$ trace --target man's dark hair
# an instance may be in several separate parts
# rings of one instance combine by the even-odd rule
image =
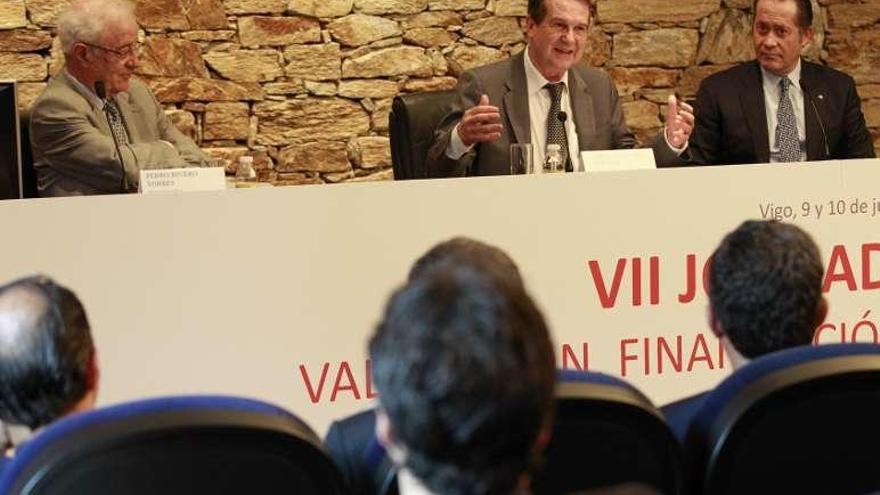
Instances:
[[[803,31],[812,26],[814,15],[811,0],[764,0],[767,1],[773,1],[777,2],[788,1],[792,1],[795,3],[797,11],[796,18],[796,23],[802,32]],[[762,0],[754,0],[752,7],[753,18],[757,11],[757,4]]]
[[[712,257],[709,281],[709,297],[712,310],[722,330],[734,346],[744,357],[753,358],[775,351],[811,343],[821,312],[823,268],[817,246],[809,235],[794,225],[773,221],[746,221],[724,238]]]
[[[36,276],[16,280],[0,288],[0,421],[36,429],[61,417],[83,398],[89,389],[94,356],[94,348],[89,325],[84,308],[73,292],[44,276]]]
[[[538,24],[542,23],[547,14],[546,1],[548,0],[528,0],[527,12],[529,17],[536,23]],[[596,11],[595,0],[578,0],[587,4],[590,9],[590,23],[595,22],[596,16]]]
[[[505,252],[496,247],[474,239],[460,236],[436,244],[413,263],[407,279],[411,281],[441,267],[463,265],[463,264],[475,267],[491,276],[500,278],[508,283],[522,285],[523,281],[517,265]]]
[[[429,489],[441,495],[480,494],[509,494],[533,463],[538,435],[550,421],[555,379],[553,348],[543,316],[522,286],[500,283],[469,266],[460,266],[431,272],[410,282],[393,295],[370,343],[373,377],[380,394],[381,407],[388,416],[396,440],[406,451],[405,466]]]

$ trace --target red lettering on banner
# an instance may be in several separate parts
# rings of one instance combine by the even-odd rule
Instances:
[[[583,342],[582,345],[582,351],[580,362],[571,345],[567,344],[563,344],[562,349],[562,369],[568,370],[573,369],[580,371],[589,371],[589,346],[587,342]]]
[[[308,371],[304,365],[299,365],[300,372],[304,381],[310,399],[313,404],[319,402],[329,369],[329,363],[323,363],[322,369],[316,392],[309,377]]]
[[[875,252],[880,252],[880,243],[870,243],[862,245],[862,289],[867,290],[880,289],[880,279],[871,280],[871,254]]]
[[[372,378],[372,371],[371,360],[367,360],[365,372],[366,372],[366,393],[365,395],[367,399],[373,399],[378,397],[378,393],[374,392],[374,386]]]
[[[698,283],[698,278],[696,264],[696,254],[688,254],[686,257],[686,267],[685,292],[678,295],[678,301],[683,304],[687,304],[694,301],[697,295]],[[709,271],[711,263],[711,257],[703,264],[701,274],[699,279],[702,283],[703,290],[707,294]]]
[[[612,281],[609,289],[604,278],[598,260],[590,260],[588,263],[600,303],[604,309],[612,308],[616,304],[624,274],[625,274],[628,260],[624,257],[617,260]],[[632,287],[631,292],[631,302],[634,307],[643,306],[643,283],[642,258],[637,257],[629,260]],[[648,296],[650,305],[660,305],[660,257],[651,255],[648,259]]]
[[[859,321],[852,325],[852,329],[848,335],[847,330],[847,326],[846,322],[842,322],[837,326],[829,322],[825,322],[816,329],[813,339],[813,344],[816,345],[822,343],[821,337],[824,333],[829,331],[833,333],[839,332],[839,342],[844,343],[849,342],[854,343],[861,342],[865,342],[877,344],[880,340],[880,333],[877,326],[869,317],[871,314],[871,310],[866,310]],[[868,336],[867,340],[862,337]]]
[[[846,249],[843,245],[836,245],[832,250],[831,257],[823,285],[823,292],[828,292],[833,282],[845,282],[849,291],[855,291],[857,287],[851,264]],[[838,274],[838,265],[840,265],[840,271]]]
[[[674,372],[691,372],[696,368],[711,370],[724,368],[724,356],[723,347],[719,340],[714,356],[711,351],[704,335],[700,333],[694,337],[693,343],[686,343],[682,335],[675,336],[675,343],[674,350],[670,343],[670,337],[660,337],[629,338],[620,340],[620,375],[624,377],[632,373],[632,365],[641,362],[644,376],[665,374],[667,363]],[[690,347],[687,362],[684,361],[686,345]],[[641,342],[641,352],[637,351],[637,345]],[[656,361],[652,362],[651,356],[656,356]]]
[[[600,302],[603,308],[609,308],[613,307],[616,301],[620,286],[626,266],[626,259],[621,257],[617,262],[610,291],[606,289],[606,286],[599,263],[595,260],[590,260],[588,264],[590,269]]]
[[[338,393],[344,391],[352,391],[355,399],[360,399],[360,394],[351,371],[348,361],[343,361],[337,373],[336,379],[330,397],[330,402],[335,402]],[[343,386],[343,377],[348,382]]]

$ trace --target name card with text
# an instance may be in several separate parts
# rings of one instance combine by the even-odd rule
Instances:
[[[653,150],[649,148],[644,148],[640,149],[605,150],[591,151],[581,151],[582,161],[587,172],[605,171],[643,170],[656,168],[656,164],[654,159]]]
[[[140,193],[171,192],[209,191],[226,189],[225,170],[221,167],[193,167],[189,168],[161,169],[140,170]]]

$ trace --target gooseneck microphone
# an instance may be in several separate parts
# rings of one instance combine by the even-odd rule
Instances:
[[[96,81],[94,85],[95,93],[104,103],[103,111],[111,128],[111,134],[119,160],[122,174],[121,185],[123,192],[128,192],[128,184],[123,156],[120,147],[116,134],[113,130],[113,122],[114,118],[110,113],[107,106],[111,104],[107,98],[105,84],[103,81]],[[121,115],[117,114],[119,119],[122,119]]]
[[[557,119],[563,124],[563,128],[566,141],[567,149],[569,146],[567,133],[565,130],[565,124],[568,117],[565,111],[560,110],[557,114]],[[572,161],[570,155],[570,150],[569,148],[566,158],[566,162],[565,166],[566,172],[573,172],[573,166]]]
[[[801,79],[800,85],[806,99],[808,100],[816,118],[822,134],[825,156],[824,154],[824,159],[831,159],[828,136],[825,127],[817,106],[813,97],[811,89]]]

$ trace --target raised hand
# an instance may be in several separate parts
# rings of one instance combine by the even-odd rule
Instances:
[[[498,107],[490,105],[488,96],[484,94],[481,97],[477,105],[465,111],[458,125],[458,133],[463,144],[469,147],[478,142],[490,142],[500,138],[503,127],[501,123],[500,114]]]
[[[693,130],[695,120],[692,107],[683,101],[679,102],[673,93],[668,96],[668,103],[666,117],[666,139],[672,147],[680,149],[684,147],[688,140]]]

